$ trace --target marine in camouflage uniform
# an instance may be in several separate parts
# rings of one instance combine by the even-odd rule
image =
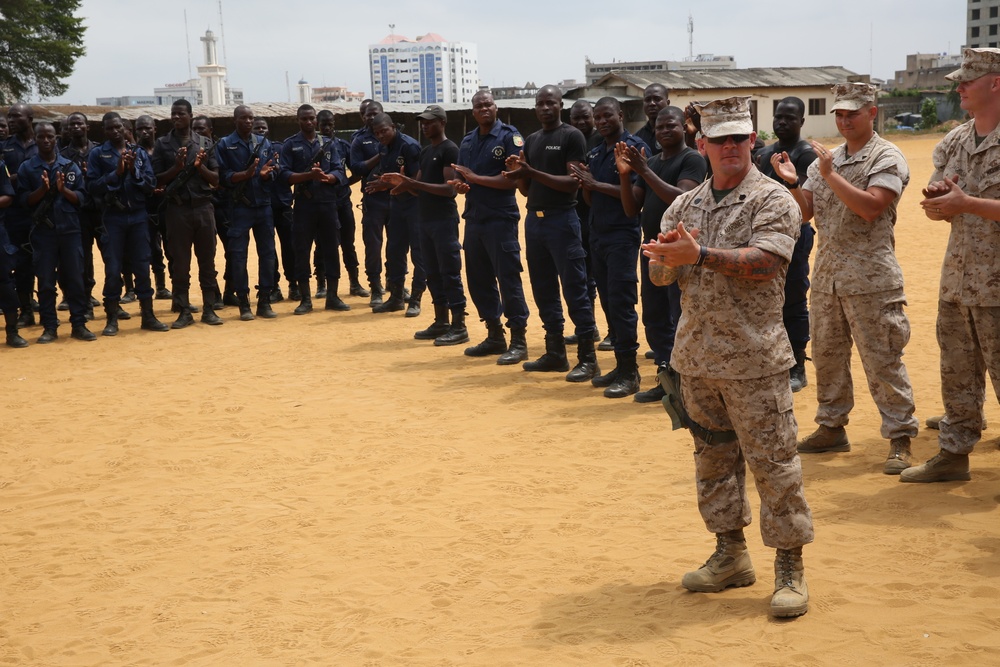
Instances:
[[[894,229],[899,199],[909,180],[909,170],[901,151],[873,131],[875,87],[870,84],[850,83],[834,86],[838,129],[847,141],[832,151],[814,142],[818,158],[809,168],[803,192],[794,195],[803,207],[803,218],[815,214],[818,242],[812,282],[811,321],[812,355],[816,371],[818,408],[816,418],[819,429],[799,444],[799,453],[847,451],[851,448],[844,429],[854,404],[851,358],[852,342],[857,345],[872,397],[882,417],[881,436],[891,440],[884,473],[897,474],[910,465],[910,439],[918,434],[912,388],[901,356],[910,336],[909,322],[903,311],[905,300],[902,272],[894,253]]]
[[[775,593],[770,604],[774,616],[796,616],[807,612],[808,593],[802,568],[801,547],[814,539],[811,514],[804,496],[800,458],[796,452],[797,431],[788,372],[795,362],[782,319],[784,277],[801,227],[801,213],[786,188],[761,174],[749,161],[754,138],[747,97],[715,101],[700,108],[704,148],[713,167],[713,178],[677,198],[664,215],[658,240],[642,246],[650,262],[650,279],[656,284],[669,283],[676,274],[682,293],[682,310],[670,364],[682,376],[681,393],[694,439],[698,504],[707,528],[717,534],[717,549],[703,567],[685,575],[682,584],[690,590],[712,592],[756,581],[742,531],[752,521],[745,479],[748,464],[761,499],[761,533],[765,544],[777,549]]]
[[[951,232],[941,274],[937,336],[940,352],[941,385],[945,416],[940,422],[939,453],[926,463],[903,472],[901,482],[931,482],[970,479],[968,456],[981,436],[986,372],[990,375],[996,395],[1000,396],[1000,225],[1000,130],[1000,50],[993,48],[965,49],[962,68],[946,77],[957,82],[962,107],[975,118],[951,131],[933,151],[934,172],[921,204],[930,219],[951,222]]]

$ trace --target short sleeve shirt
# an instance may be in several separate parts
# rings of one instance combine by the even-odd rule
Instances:
[[[707,171],[706,160],[699,152],[689,147],[684,147],[679,154],[665,158],[661,152],[648,161],[648,166],[663,182],[676,187],[681,180],[691,180],[697,183],[703,183]],[[655,239],[659,231],[662,217],[668,206],[642,178],[638,176],[635,185],[644,190],[644,200],[640,218],[644,239]]]
[[[467,167],[479,176],[496,176],[505,170],[505,161],[508,156],[517,154],[524,148],[524,141],[517,129],[497,120],[487,134],[480,134],[478,127],[463,138],[459,151],[459,158],[456,164]],[[493,218],[500,218],[517,221],[520,216],[514,189],[499,189],[470,183],[470,190],[465,196],[465,209],[463,216],[468,222]]]
[[[421,151],[419,164],[421,181],[433,184],[445,184],[444,170],[458,160],[458,146],[450,140],[446,139],[436,146],[432,145],[425,146]],[[457,220],[457,207],[454,196],[442,196],[420,191],[418,198],[422,221],[445,220]]]
[[[597,233],[610,232],[625,229],[634,231],[639,225],[638,216],[631,217],[626,214],[620,198],[592,190],[591,195],[591,229]],[[620,186],[620,177],[614,155],[614,146],[609,146],[606,141],[603,141],[587,153],[587,164],[594,179],[601,183]],[[648,154],[650,149],[645,142],[625,130],[618,141]],[[634,183],[636,178],[633,171],[630,180]]]
[[[751,167],[746,177],[717,204],[713,198],[712,179],[678,197],[663,216],[660,230],[667,233],[683,221],[687,230],[700,229],[699,242],[708,247],[723,249],[755,247],[781,257],[785,262],[775,277],[767,282],[730,277],[703,267],[683,266],[679,274],[682,314],[678,324],[671,364],[681,375],[714,379],[752,379],[779,374],[794,365],[794,359],[782,317],[785,275],[801,228],[801,213],[792,195],[784,188]]]
[[[808,169],[808,179],[802,187],[812,192],[817,233],[817,248],[814,262],[811,289],[828,294],[856,295],[895,290],[903,287],[903,274],[894,253],[894,228],[899,198],[909,181],[909,170],[904,157],[895,145],[883,139],[876,133],[856,154],[848,156],[844,144],[833,150],[833,168],[852,185],[863,190],[875,186],[889,190],[897,195],[874,222],[868,222],[854,212],[835,194],[819,172],[819,162],[814,162]]]
[[[1000,223],[967,213],[954,216],[951,220],[949,240],[942,267],[940,287],[940,300],[965,306],[1000,307]],[[952,130],[938,145],[933,152],[934,172],[930,181],[938,181],[958,176],[958,187],[970,196],[995,200],[1000,198],[1000,127],[996,128],[976,146],[975,123],[970,121]]]
[[[528,164],[538,170],[554,175],[568,175],[567,162],[584,163],[587,150],[585,137],[576,127],[563,123],[553,130],[539,130],[528,137],[525,143],[525,154]],[[577,191],[569,192],[561,192],[548,187],[532,178],[529,185],[527,200],[527,209],[533,211],[556,209],[566,209],[576,207]]]

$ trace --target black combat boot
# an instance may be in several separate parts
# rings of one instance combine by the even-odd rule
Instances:
[[[134,278],[130,271],[123,274],[124,294],[120,299],[120,303],[133,303],[137,299],[134,286]],[[99,304],[95,304],[96,299],[93,299],[91,292],[88,289],[87,299],[91,308]]]
[[[165,324],[159,321],[156,317],[153,308],[153,299],[148,297],[140,300],[141,324],[141,329],[152,331],[163,332],[167,331],[169,327]]]
[[[569,370],[568,360],[566,354],[566,348],[562,332],[556,333],[546,333],[545,340],[546,351],[538,360],[525,362],[522,367],[525,371],[534,372],[565,372]]]
[[[164,271],[154,271],[155,289],[154,297],[158,300],[172,299],[172,293],[166,288],[165,281],[165,275]]]
[[[566,375],[566,381],[571,382],[586,382],[596,376],[600,371],[597,360],[593,338],[589,336],[578,337],[577,347],[578,359],[578,364]]]
[[[528,356],[528,352],[526,338],[526,327],[511,327],[511,340],[508,348],[497,360],[497,365],[513,365],[527,360]]]
[[[34,326],[36,322],[31,302],[31,297],[30,293],[26,294],[18,293],[18,298],[20,305],[20,315],[17,322],[19,328],[24,328],[30,326]]]
[[[215,303],[212,302],[217,296],[214,290],[202,290],[203,301],[202,312],[200,320],[203,323],[211,325],[219,325],[224,324],[222,320],[215,312]]]
[[[604,390],[604,396],[608,398],[623,398],[638,392],[641,380],[637,365],[635,352],[616,352],[615,353],[617,363],[615,380]]]
[[[804,364],[807,358],[804,349],[795,349],[793,352],[795,360],[795,365],[789,371],[791,390],[793,393],[798,392],[808,385]]]
[[[72,325],[71,332],[71,337],[77,340],[91,342],[96,340],[96,335],[87,328],[85,324]]]
[[[421,299],[425,288],[421,287],[419,288],[414,285],[410,296],[408,300],[408,306],[406,310],[405,317],[416,317],[420,315],[421,311]]]
[[[325,310],[340,311],[348,311],[352,308],[340,298],[338,294],[339,284],[339,280],[329,280],[327,284],[327,290],[325,306]]]
[[[383,302],[384,290],[380,280],[376,279],[370,283],[370,297],[369,307],[374,308],[382,304]]]
[[[15,310],[10,312],[6,311],[4,313],[6,336],[6,343],[9,347],[18,348],[23,348],[28,346],[28,342],[24,338],[19,335],[18,324],[18,312]]]
[[[371,309],[373,313],[383,313],[400,311],[405,309],[406,305],[403,294],[404,288],[402,284],[388,284],[389,294],[389,299]]]
[[[268,319],[272,319],[278,317],[271,307],[272,297],[270,290],[259,289],[257,293],[257,300],[256,315]]]
[[[505,353],[507,349],[507,345],[503,327],[500,320],[488,320],[486,323],[488,333],[486,339],[478,344],[465,349],[464,354],[471,357],[481,357],[493,355],[499,355]]]
[[[255,319],[249,300],[249,294],[243,294],[238,296],[238,305],[241,321],[251,321]]]
[[[468,330],[465,323],[465,314],[464,309],[459,308],[454,310],[451,314],[451,324],[447,331],[436,338],[434,342],[434,346],[449,346],[464,343],[469,341]]]
[[[358,269],[348,270],[350,283],[350,289],[349,293],[351,296],[366,297],[370,297],[372,292],[360,285]]]
[[[441,336],[445,335],[450,331],[449,311],[446,303],[434,303],[435,318],[433,323],[425,329],[414,332],[414,339],[419,340],[434,340]],[[439,343],[435,342],[436,345],[446,345],[455,344],[462,341],[456,341],[456,343]],[[467,333],[466,334],[466,340],[468,340]]]
[[[299,287],[297,283],[290,281],[289,284],[289,289],[288,296],[290,300],[295,301],[301,301],[301,295]]]
[[[189,303],[188,291],[179,291],[175,288],[173,292],[174,306],[179,314],[177,319],[172,323],[171,328],[176,329],[180,329],[188,326],[194,324],[194,320],[192,314]]]
[[[328,294],[326,278],[323,276],[317,275],[316,278],[317,289],[315,295],[315,299],[322,299],[326,298]]]
[[[312,312],[313,308],[311,296],[309,280],[299,281],[299,282],[296,290],[300,298],[300,302],[293,312],[296,315],[303,315]]]
[[[116,336],[119,330],[118,319],[119,304],[118,301],[107,300],[104,305],[106,316],[106,325],[102,331],[102,336]]]

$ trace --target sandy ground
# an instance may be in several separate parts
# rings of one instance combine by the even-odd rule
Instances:
[[[163,334],[140,331],[138,317],[123,323],[119,337],[86,344],[62,336],[54,345],[0,350],[3,403],[0,461],[0,665],[843,665],[979,665],[1000,663],[1000,454],[997,450],[1000,414],[991,395],[986,409],[991,426],[973,458],[972,482],[908,486],[880,473],[886,449],[858,362],[851,453],[811,456],[803,462],[818,538],[805,551],[812,610],[800,619],[780,623],[767,618],[773,552],[763,547],[755,525],[747,531],[760,580],[752,587],[715,594],[689,594],[678,585],[683,572],[700,565],[715,546],[695,507],[691,436],[671,430],[662,407],[605,399],[594,387],[566,384],[561,374],[532,374],[411,339],[431,316],[372,315],[364,300],[347,297],[353,311],[293,317],[289,301],[277,305],[278,320],[243,323],[229,307],[224,327],[196,326]],[[906,277],[913,334],[906,356],[921,420],[941,410],[934,325],[939,268],[948,229],[921,216],[918,205],[936,137],[902,140],[914,177],[900,207],[898,250]],[[816,395],[812,385],[795,396],[801,430],[812,430]],[[923,431],[914,443],[922,461],[936,451],[935,431]],[[540,322],[532,315],[528,342],[533,357],[543,348]],[[654,371],[647,361],[642,385],[650,387]],[[157,301],[160,318],[169,318],[166,302]],[[604,367],[614,365],[611,353],[599,354]]]

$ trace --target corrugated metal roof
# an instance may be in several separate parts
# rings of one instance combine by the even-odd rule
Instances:
[[[820,67],[789,67],[699,70],[674,70],[652,73],[623,70],[609,72],[591,87],[598,88],[611,82],[615,79],[620,79],[642,88],[654,83],[660,83],[672,90],[737,89],[742,88],[781,87],[811,87],[829,85],[846,81],[858,74],[839,66]]]

